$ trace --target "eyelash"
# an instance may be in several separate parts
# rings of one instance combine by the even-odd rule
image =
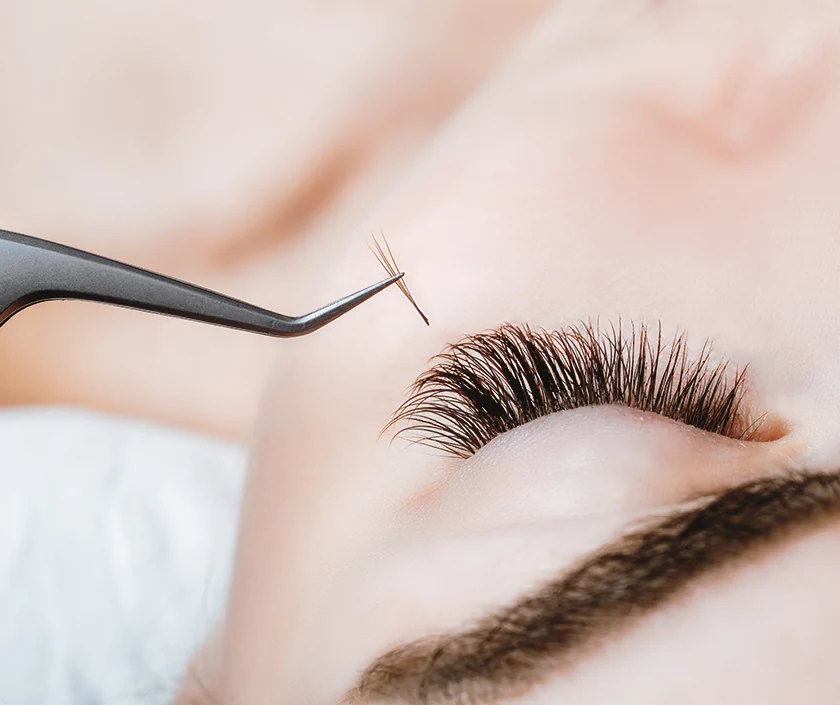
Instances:
[[[394,435],[466,459],[497,436],[530,421],[552,413],[591,405],[616,404],[660,414],[703,430],[734,438],[749,439],[757,423],[747,424],[741,411],[745,382],[746,368],[730,373],[728,363],[711,364],[711,344],[707,341],[693,361],[688,358],[684,335],[676,335],[670,344],[663,344],[661,323],[651,337],[646,325],[632,326],[629,336],[623,336],[620,322],[602,333],[598,325],[581,323],[557,332],[507,324],[495,330],[466,337],[435,358],[433,367],[414,382],[408,399],[399,407],[384,430],[399,428]]]

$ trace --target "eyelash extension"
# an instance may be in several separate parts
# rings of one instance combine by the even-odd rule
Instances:
[[[372,235],[373,245],[368,245],[371,251],[390,276],[395,276],[401,271],[397,263],[383,232],[381,236],[385,246],[384,249],[378,241],[375,235]],[[430,325],[429,320],[417,304],[403,277],[395,283],[421,317],[426,325]]]
[[[729,373],[729,363],[711,363],[712,346],[707,340],[694,361],[688,358],[684,334],[676,335],[669,344],[663,343],[661,323],[651,336],[646,325],[632,326],[629,336],[622,335],[621,323],[602,332],[597,324],[578,324],[556,332],[506,324],[495,330],[466,337],[432,360],[435,364],[412,384],[408,398],[396,411],[382,432],[397,427],[394,438],[401,437],[460,458],[467,458],[497,436],[550,413],[594,405],[615,404],[652,412],[706,431],[738,439],[748,439],[760,420],[747,425],[741,410],[744,393],[746,368]]]

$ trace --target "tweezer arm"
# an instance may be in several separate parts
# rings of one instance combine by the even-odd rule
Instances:
[[[298,336],[314,331],[351,309],[398,279],[401,274],[346,297],[304,316],[292,317],[272,312],[197,286],[80,250],[26,235],[0,230],[0,326],[23,308],[43,301],[69,299],[94,301],[278,337]]]

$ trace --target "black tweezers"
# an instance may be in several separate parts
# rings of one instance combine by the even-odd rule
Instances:
[[[25,307],[48,300],[83,300],[99,302],[247,331],[275,337],[292,337],[308,334],[326,325],[400,279],[401,273],[331,303],[310,313],[296,317],[282,315],[188,283],[57,243],[0,229],[0,326]]]

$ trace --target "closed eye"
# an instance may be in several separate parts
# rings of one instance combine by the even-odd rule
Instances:
[[[621,322],[602,331],[598,324],[580,324],[556,331],[507,324],[488,332],[468,336],[435,358],[433,366],[413,383],[409,397],[392,416],[385,430],[396,429],[395,435],[442,451],[456,457],[467,458],[498,435],[546,415],[585,406],[615,404],[658,414],[709,432],[740,439],[752,438],[760,420],[750,422],[742,408],[746,368],[732,371],[728,362],[711,363],[711,344],[707,341],[694,359],[688,356],[684,335],[678,334],[669,342],[663,342],[661,323],[652,335],[645,324],[631,326],[628,334],[622,333]]]

